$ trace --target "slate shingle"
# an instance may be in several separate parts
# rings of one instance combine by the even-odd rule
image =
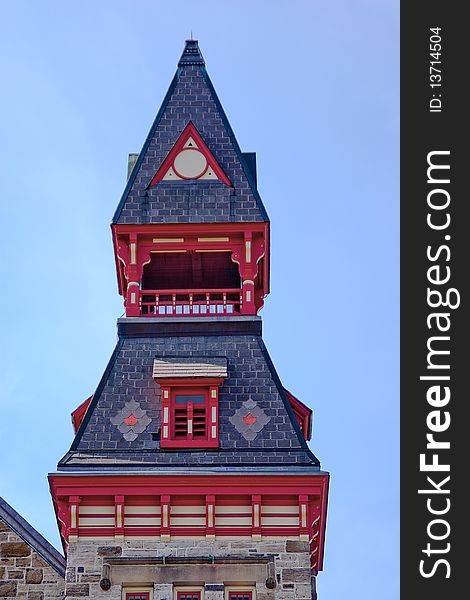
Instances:
[[[111,361],[69,453],[59,464],[58,468],[90,464],[175,466],[195,465],[201,467],[213,465],[236,465],[240,466],[267,465],[301,465],[320,466],[306,445],[260,335],[229,334],[217,335],[194,335],[133,337],[121,337]],[[227,365],[227,376],[219,390],[219,432],[220,448],[216,450],[160,450],[161,404],[161,388],[153,377],[154,360],[167,358],[173,360],[190,358],[202,362],[225,358]],[[269,421],[253,440],[246,440],[229,419],[250,398],[267,414]],[[112,420],[130,400],[136,401],[151,420],[149,426],[132,441],[126,441]]]

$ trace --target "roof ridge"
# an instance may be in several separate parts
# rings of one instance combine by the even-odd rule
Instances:
[[[201,52],[198,45],[198,40],[189,39],[185,41],[185,47],[183,51],[182,55],[178,63],[178,68],[186,65],[199,65],[204,66],[205,62]]]
[[[4,498],[0,497],[0,518],[9,527],[26,543],[31,547],[61,576],[65,578],[66,561],[63,555],[49,542],[8,503]]]

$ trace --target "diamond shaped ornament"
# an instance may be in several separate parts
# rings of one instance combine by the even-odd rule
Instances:
[[[265,426],[271,419],[259,405],[253,400],[250,398],[242,404],[242,406],[228,419],[236,429],[246,440],[251,441],[255,439]]]
[[[141,408],[139,403],[133,399],[128,402],[126,402],[124,407],[113,417],[110,418],[111,423],[115,425],[122,434],[126,441],[134,441],[147,427],[151,421],[146,412],[146,411]]]

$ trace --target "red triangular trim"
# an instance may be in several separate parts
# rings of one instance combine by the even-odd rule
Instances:
[[[78,430],[88,408],[92,400],[93,396],[90,396],[78,407],[71,413],[73,427],[76,434]]]
[[[307,441],[311,439],[312,431],[312,415],[313,411],[303,403],[290,392],[285,388],[284,389],[296,416],[305,438]]]
[[[218,179],[228,186],[231,186],[230,181],[223,171],[192,122],[190,120],[187,125],[161,165],[147,187],[150,188],[163,179],[168,170],[172,167],[175,159],[191,136],[194,140],[199,150],[206,158],[208,165],[214,172]],[[211,180],[202,180],[206,182]]]

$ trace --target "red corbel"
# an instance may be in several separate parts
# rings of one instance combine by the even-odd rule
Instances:
[[[321,511],[320,498],[314,498],[312,502],[310,503],[309,528],[310,556],[312,569],[318,569],[319,553],[320,531]]]

